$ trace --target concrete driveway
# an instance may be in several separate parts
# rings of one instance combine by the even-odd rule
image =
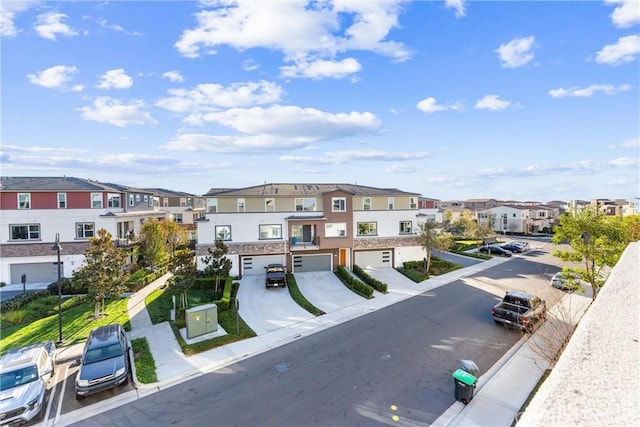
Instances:
[[[254,276],[245,276],[239,281],[240,285],[237,296],[241,317],[253,330],[259,336],[315,317],[297,304],[290,296],[288,289],[279,287],[266,289],[264,282],[264,275],[256,275]]]
[[[295,279],[299,289],[305,298],[313,305],[326,313],[330,313],[336,310],[354,305],[366,300],[346,287],[334,273],[329,271],[312,272],[295,273]]]
[[[368,268],[364,271],[375,279],[387,284],[387,292],[392,293],[407,294],[405,293],[413,294],[421,289],[421,285],[413,281],[397,271],[393,268]]]

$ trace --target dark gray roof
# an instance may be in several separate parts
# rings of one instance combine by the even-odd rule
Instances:
[[[163,197],[203,197],[200,196],[184,192],[165,189],[163,188],[143,188],[143,190],[154,193],[156,195]]]
[[[106,184],[91,180],[73,177],[6,177],[4,176],[0,178],[0,190],[9,191],[76,191],[99,190],[117,190]]]
[[[365,195],[369,196],[384,195],[392,196],[393,195],[419,196],[418,193],[405,192],[395,188],[380,188],[364,186],[355,184],[337,183],[270,183],[261,185],[236,189],[209,191],[205,196],[221,196],[240,197],[245,196],[249,197],[254,196],[262,197],[291,196],[320,196],[333,191],[343,191],[355,195]]]

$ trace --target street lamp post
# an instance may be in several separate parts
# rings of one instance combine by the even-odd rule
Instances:
[[[59,243],[59,233],[56,233],[55,242],[51,249],[57,252],[57,263],[58,285],[58,321],[59,337],[58,344],[63,344],[62,329],[62,311],[61,306],[62,300],[61,277],[61,263],[60,252],[62,248]]]

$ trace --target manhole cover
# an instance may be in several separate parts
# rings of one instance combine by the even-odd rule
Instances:
[[[290,369],[290,365],[288,363],[284,362],[277,364],[276,366],[276,370],[279,372],[286,372]]]

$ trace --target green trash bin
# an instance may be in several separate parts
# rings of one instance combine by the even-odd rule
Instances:
[[[461,369],[457,369],[452,375],[454,379],[455,387],[455,397],[457,401],[460,401],[466,405],[472,400],[477,380],[475,376]]]

